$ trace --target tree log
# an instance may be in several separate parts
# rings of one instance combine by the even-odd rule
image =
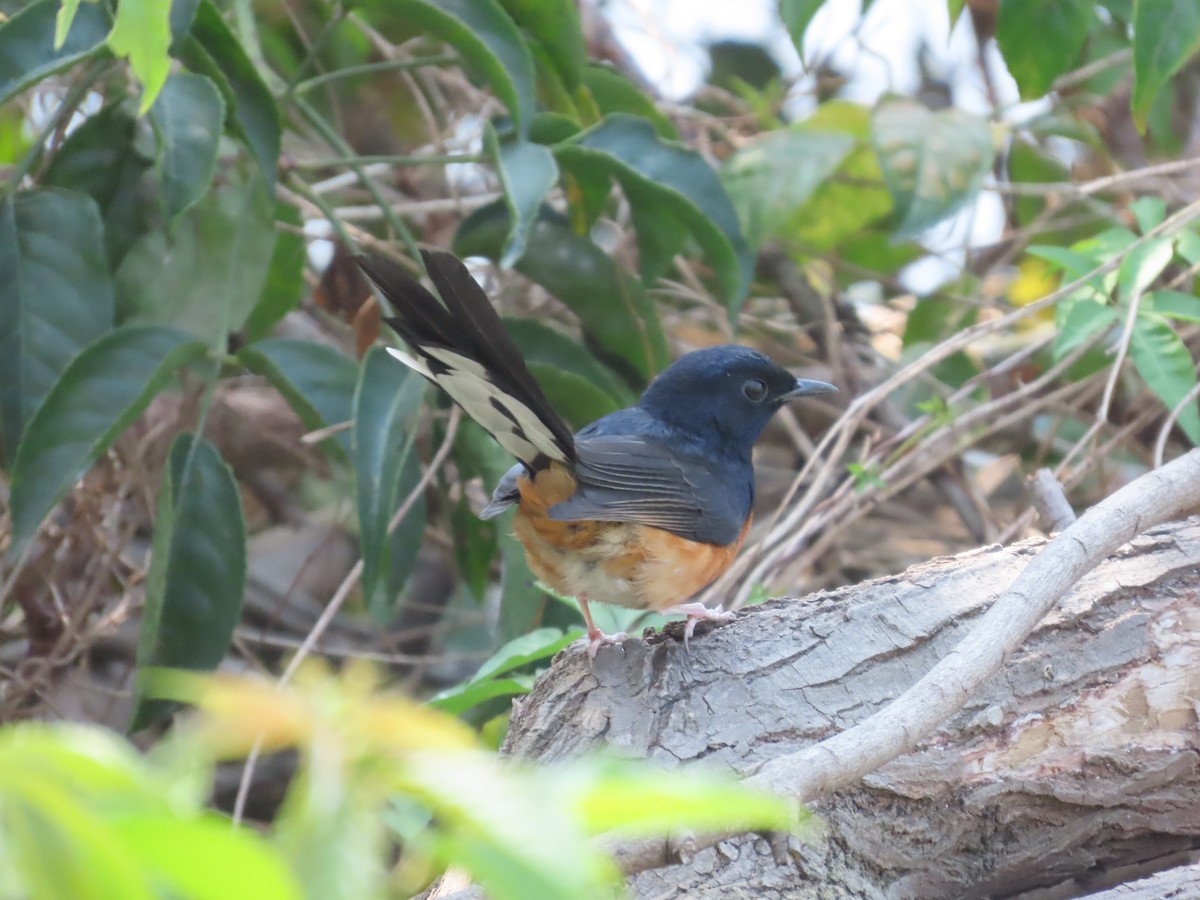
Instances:
[[[771,836],[737,836],[630,878],[631,895],[641,897],[1007,897],[1029,892],[1041,898],[1079,896],[1180,864],[1182,855],[1200,845],[1200,518],[1149,530],[1082,579],[999,673],[932,737],[853,786],[822,798],[811,806],[824,822],[824,837],[808,844]],[[515,705],[505,750],[515,755],[548,762],[604,747],[672,766],[687,762],[728,768],[745,777],[768,761],[846,729],[890,703],[949,651],[1046,542],[1037,540],[930,561],[899,576],[753,608],[728,625],[700,629],[685,653],[678,626],[601,650],[592,666],[576,646],[563,652],[530,696]]]

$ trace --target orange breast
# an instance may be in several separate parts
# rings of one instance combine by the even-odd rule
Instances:
[[[655,527],[631,523],[588,521],[559,522],[548,517],[547,508],[571,496],[574,490],[574,477],[564,465],[552,464],[532,480],[522,477],[517,481],[521,497],[514,523],[514,532],[525,548],[530,568],[538,578],[559,593],[578,598],[638,609],[659,609],[683,602],[723,574],[740,550],[750,526],[749,518],[736,541],[726,547],[691,541]]]

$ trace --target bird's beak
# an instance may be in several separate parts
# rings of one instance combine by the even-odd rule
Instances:
[[[794,388],[782,396],[783,402],[806,396],[835,392],[838,390],[835,386],[821,381],[805,379],[797,379]]]

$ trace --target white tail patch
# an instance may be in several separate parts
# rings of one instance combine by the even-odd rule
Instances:
[[[385,348],[388,354],[402,363],[431,381],[435,380],[432,374],[424,362],[405,351],[399,348],[389,346]]]
[[[559,461],[566,461],[566,456],[551,432],[527,406],[503,391],[491,380],[485,368],[475,361],[444,347],[422,347],[421,352],[445,367],[445,371],[433,372],[425,362],[399,349],[387,347],[388,353],[442,388],[473,419],[492,435],[505,450],[524,462],[531,462],[540,454]]]

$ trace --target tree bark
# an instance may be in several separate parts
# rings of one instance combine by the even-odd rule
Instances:
[[[1181,864],[1181,854],[1200,846],[1200,518],[1150,530],[1082,579],[999,673],[932,737],[853,786],[824,797],[811,806],[826,824],[823,839],[807,844],[774,836],[737,836],[630,878],[631,894],[640,897],[1008,897],[1036,890],[1039,898],[1079,896]],[[946,654],[1043,546],[1043,540],[930,561],[898,576],[799,599],[772,601],[698,637],[685,653],[676,627],[600,651],[592,667],[577,647],[564,652],[530,695],[514,707],[506,751],[546,762],[604,747],[671,765],[706,764],[751,776],[762,764],[844,730],[890,703]]]

